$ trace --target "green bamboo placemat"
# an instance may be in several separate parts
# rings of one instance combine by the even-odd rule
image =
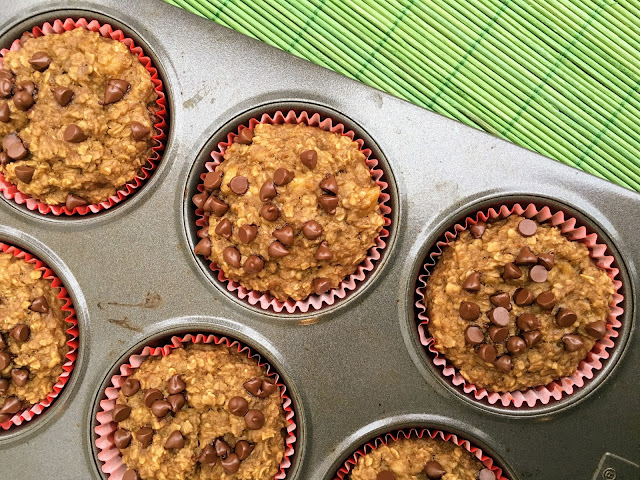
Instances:
[[[640,93],[640,0],[557,0],[553,1],[497,0],[164,0],[173,4],[414,103],[491,133],[626,187],[640,191]]]

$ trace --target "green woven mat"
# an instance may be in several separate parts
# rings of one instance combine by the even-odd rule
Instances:
[[[500,0],[164,0],[207,18],[424,107],[486,131],[629,188],[640,191],[640,93],[640,0],[617,1],[563,0],[550,1]]]

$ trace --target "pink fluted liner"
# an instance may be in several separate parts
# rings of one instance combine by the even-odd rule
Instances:
[[[273,379],[279,389],[283,402],[283,407],[288,425],[284,456],[281,462],[279,471],[273,479],[285,479],[287,470],[291,465],[291,458],[294,452],[296,426],[291,398],[286,393],[287,388],[281,381],[278,374],[259,354],[254,352],[251,348],[233,339],[211,334],[187,334],[182,337],[178,336],[173,336],[170,343],[161,347],[155,347],[145,346],[140,353],[131,355],[126,362],[120,366],[120,374],[112,376],[110,385],[105,390],[104,394],[105,398],[100,401],[100,410],[96,416],[98,424],[95,429],[96,437],[95,444],[99,451],[98,459],[103,462],[102,471],[109,474],[109,480],[121,480],[127,468],[122,459],[121,453],[114,443],[113,434],[117,428],[117,424],[112,420],[112,411],[117,399],[120,388],[128,376],[132,375],[139,366],[150,356],[168,356],[174,349],[181,348],[189,343],[223,345],[240,353],[246,354],[247,358],[254,359],[260,367],[266,367],[267,376]]]
[[[285,310],[291,314],[298,310],[303,313],[320,309],[325,305],[331,306],[339,299],[345,298],[349,292],[355,290],[360,282],[366,279],[368,272],[372,272],[381,256],[381,252],[385,248],[391,222],[390,194],[388,192],[388,183],[381,179],[384,173],[377,159],[371,157],[372,151],[368,148],[364,148],[364,140],[355,137],[355,133],[347,128],[341,123],[336,122],[330,118],[323,118],[317,113],[302,112],[298,114],[291,110],[286,113],[279,110],[272,115],[264,113],[258,118],[250,119],[248,127],[242,124],[236,132],[228,133],[226,141],[219,142],[216,150],[211,152],[212,161],[205,163],[205,170],[200,176],[202,181],[207,172],[212,172],[223,161],[226,150],[233,142],[238,133],[247,128],[253,129],[258,123],[275,124],[303,124],[346,136],[357,143],[365,157],[365,163],[369,168],[373,179],[380,188],[379,204],[384,220],[384,225],[375,241],[375,245],[370,248],[367,256],[353,274],[349,275],[339,286],[321,295],[313,294],[300,301],[289,299],[284,302],[278,300],[269,294],[247,289],[238,282],[228,279],[217,264],[210,262],[210,269],[216,274],[219,281],[226,284],[227,290],[233,293],[239,298],[246,301],[251,305],[256,305],[265,310],[272,310],[279,313]],[[195,214],[199,217],[196,224],[200,229],[198,235],[202,238],[207,235],[208,217],[205,216],[202,208],[197,208]],[[202,183],[198,187],[198,193],[204,192],[204,187]]]
[[[614,267],[614,257],[607,254],[607,244],[600,243],[596,233],[590,232],[575,219],[562,211],[555,211],[546,206],[540,209],[533,204],[528,204],[523,208],[519,203],[510,207],[504,205],[479,212],[474,216],[469,216],[462,222],[457,224],[444,234],[445,239],[438,241],[426,259],[423,268],[427,272],[419,276],[416,292],[419,298],[416,304],[418,311],[418,333],[420,342],[428,351],[433,361],[453,385],[475,400],[487,402],[492,405],[499,403],[505,407],[512,406],[517,408],[535,406],[538,402],[545,405],[553,401],[558,401],[565,395],[571,395],[575,390],[580,388],[602,368],[602,362],[610,356],[608,349],[614,347],[614,340],[619,334],[617,330],[622,324],[618,318],[624,313],[620,305],[624,297],[619,293],[623,283],[618,279],[619,269]],[[534,219],[540,223],[547,222],[556,227],[571,241],[579,241],[588,247],[591,257],[598,267],[602,268],[613,281],[615,291],[610,306],[610,313],[607,320],[607,332],[604,338],[596,342],[593,348],[580,363],[575,373],[570,376],[561,378],[544,386],[539,386],[520,391],[502,393],[489,391],[467,382],[452,364],[434,347],[435,340],[430,335],[427,328],[429,321],[424,300],[424,291],[429,273],[448,244],[462,232],[479,221],[485,222],[507,218],[512,214]]]
[[[497,480],[509,480],[503,474],[502,469],[496,464],[492,458],[484,454],[481,449],[473,445],[467,440],[458,437],[457,435],[434,429],[420,428],[413,428],[395,431],[380,436],[368,442],[349,457],[335,475],[334,480],[343,480],[347,477],[351,470],[357,463],[359,458],[369,453],[379,447],[398,440],[400,437],[407,439],[429,437],[432,439],[438,438],[444,441],[451,442],[463,448],[482,463],[484,467],[490,469],[495,475]]]
[[[41,414],[57,397],[69,380],[77,357],[78,340],[79,330],[74,307],[66,289],[60,280],[51,269],[40,260],[20,248],[0,242],[0,251],[8,253],[33,265],[36,270],[42,272],[42,278],[50,282],[52,288],[61,290],[56,297],[64,302],[61,310],[67,314],[65,321],[69,326],[66,331],[69,350],[66,355],[67,361],[62,365],[63,370],[53,387],[53,391],[48,394],[45,399],[25,410],[16,414],[11,418],[0,424],[2,430],[8,430],[13,425],[17,426],[29,421],[37,415]]]
[[[33,28],[31,33],[36,37],[52,34],[58,34],[78,28],[84,28],[93,32],[98,32],[101,36],[119,41],[125,44],[133,54],[137,56],[142,64],[150,74],[154,89],[159,98],[155,101],[159,109],[155,112],[157,120],[154,124],[157,133],[152,137],[155,144],[152,148],[152,153],[138,175],[118,190],[115,195],[100,203],[76,207],[71,211],[64,205],[49,205],[39,201],[18,190],[17,186],[6,180],[4,174],[0,173],[0,190],[6,198],[25,205],[29,210],[36,210],[42,214],[65,215],[96,213],[110,208],[119,203],[137,191],[152,174],[161,159],[161,155],[165,147],[167,124],[166,100],[162,81],[159,76],[149,57],[145,55],[141,47],[137,46],[131,38],[126,37],[121,30],[114,30],[110,24],[102,24],[95,20],[78,19],[77,21],[69,18],[63,20],[57,19],[52,24],[48,22]],[[18,51],[21,47],[21,39],[15,39],[9,50],[5,49],[0,50],[0,56],[4,57],[8,51]],[[2,58],[0,58],[0,68],[2,68]]]

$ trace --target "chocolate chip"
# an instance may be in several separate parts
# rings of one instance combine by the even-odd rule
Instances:
[[[539,294],[536,298],[536,303],[542,308],[546,310],[552,310],[556,303],[556,299],[554,294],[550,291],[544,291]]]
[[[6,342],[4,338],[4,337],[0,331],[0,350],[2,350],[6,348],[7,346]]]
[[[528,246],[524,246],[516,258],[514,263],[518,265],[534,265],[538,262],[538,257],[532,252]]]
[[[256,226],[247,224],[241,226],[238,232],[238,237],[242,243],[247,244],[254,240],[257,235],[258,230]]]
[[[263,270],[264,266],[264,261],[259,256],[255,255],[250,255],[246,260],[243,266],[245,272],[249,274],[253,274],[258,273]]]
[[[393,472],[388,470],[384,470],[384,471],[379,472],[376,477],[376,480],[396,480],[396,476]]]
[[[496,358],[496,350],[494,346],[487,344],[482,344],[477,348],[476,352],[479,357],[484,361],[488,363],[493,363]]]
[[[248,190],[249,184],[247,178],[243,176],[235,176],[229,183],[229,187],[234,194],[239,195],[243,195]]]
[[[505,292],[499,292],[490,296],[490,301],[494,306],[498,307],[502,307],[510,311],[512,308],[510,300],[509,294]]]
[[[241,461],[236,453],[231,453],[225,458],[221,459],[221,465],[226,474],[231,474],[235,473],[240,469]]]
[[[228,209],[228,204],[213,195],[211,195],[205,202],[202,209],[206,212],[211,212],[216,216],[220,217],[224,215]]]
[[[0,371],[1,371],[7,368],[11,363],[11,356],[9,352],[5,351],[0,351]]]
[[[157,418],[161,418],[165,416],[172,410],[172,406],[168,401],[164,400],[155,400],[151,406],[151,411]]]
[[[211,466],[215,464],[218,458],[212,445],[207,444],[201,451],[198,457],[198,462],[202,464]]]
[[[475,292],[479,291],[481,287],[480,278],[480,272],[473,272],[469,274],[463,283],[463,288],[470,292]]]
[[[510,353],[515,355],[523,352],[527,349],[527,345],[525,341],[521,338],[517,336],[511,336],[508,340],[506,345],[507,349]]]
[[[323,277],[317,277],[312,282],[312,287],[314,292],[319,295],[323,294],[332,289],[331,283],[330,279]]]
[[[12,93],[13,92],[14,84],[12,79],[4,78],[0,78],[0,96],[1,98],[5,98],[9,97]]]
[[[1,104],[0,105],[0,122],[7,123],[10,121],[10,109],[8,103],[3,103]]]
[[[252,143],[252,140],[254,135],[253,130],[252,130],[248,128],[242,128],[244,129],[240,130],[236,138],[236,142],[241,144],[248,145]]]
[[[529,274],[530,279],[534,282],[539,283],[545,282],[547,279],[548,273],[545,267],[541,265],[535,265],[530,269]]]
[[[179,449],[183,448],[185,444],[185,440],[183,435],[177,430],[170,434],[165,443],[164,448],[168,450],[171,449]]]
[[[64,140],[71,143],[79,143],[85,141],[88,137],[79,126],[74,124],[69,124],[65,130],[63,136]]]
[[[30,183],[33,177],[35,170],[33,167],[25,165],[20,165],[15,167],[14,172],[17,178],[21,181],[25,183]]]
[[[313,170],[317,164],[317,158],[318,156],[316,150],[307,150],[300,153],[300,159],[303,164],[304,165]]]
[[[36,92],[36,84],[30,81],[24,81],[16,85],[16,90],[19,91],[24,91],[28,93],[30,95],[34,95]]]
[[[11,396],[6,399],[3,405],[0,409],[0,414],[15,414],[22,410],[22,403],[19,399],[14,396]]]
[[[265,181],[261,187],[259,193],[259,197],[261,201],[266,202],[276,197],[277,195],[277,191],[275,185],[273,181]]]
[[[140,383],[138,379],[132,378],[127,378],[120,388],[124,396],[130,397],[137,393],[140,389]]]
[[[329,261],[333,259],[333,254],[329,248],[327,242],[323,240],[317,249],[315,253],[314,258],[319,261]]]
[[[224,458],[229,455],[233,451],[226,441],[224,441],[224,440],[220,438],[215,440],[214,444],[216,455],[221,458]]]
[[[59,105],[63,107],[68,105],[74,97],[74,92],[69,88],[61,86],[53,88],[53,94],[54,98]],[[138,122],[132,122],[132,131],[133,129],[133,124]]]
[[[560,308],[556,314],[556,322],[560,327],[565,328],[571,326],[577,319],[577,315],[572,310],[565,308]]]
[[[205,190],[210,191],[215,190],[220,188],[222,181],[223,175],[222,171],[215,171],[213,172],[208,172],[205,176],[203,182]]]
[[[325,193],[334,195],[338,195],[338,187],[337,182],[334,176],[330,174],[320,182],[319,186]]]
[[[119,429],[114,432],[114,442],[117,448],[122,449],[127,448],[131,442],[132,438],[131,432],[125,429]]]
[[[26,385],[28,379],[29,373],[28,369],[21,368],[23,369],[11,369],[11,376],[13,381],[17,386],[22,387]]]
[[[131,469],[128,469],[125,473],[122,478],[122,480],[140,480],[140,478],[135,470]]]
[[[18,88],[13,98],[13,101],[16,108],[22,111],[26,111],[30,109],[34,105],[35,101],[32,94],[25,90],[18,90]]]
[[[12,72],[8,70],[4,69],[0,69],[0,79],[4,79],[13,80],[14,77]]]
[[[552,253],[548,253],[546,254],[542,254],[538,256],[538,263],[546,268],[546,270],[550,270],[553,268],[555,261],[555,255]]]
[[[12,160],[8,155],[6,152],[0,152],[0,163],[3,167],[4,166],[12,162]]]
[[[132,121],[130,126],[132,134],[133,140],[140,141],[146,138],[149,134],[151,130],[144,125],[136,121]]]
[[[518,225],[518,230],[520,234],[526,237],[530,237],[536,233],[538,227],[535,221],[528,219],[522,219]]]
[[[269,245],[268,249],[268,253],[270,257],[275,258],[281,258],[287,256],[289,252],[282,243],[278,241],[274,241]]]
[[[472,236],[477,239],[482,237],[486,229],[487,224],[485,222],[479,221],[478,222],[470,227],[469,226],[469,230]]]
[[[209,197],[208,193],[206,192],[200,192],[202,193],[195,194],[192,198],[193,203],[195,204],[197,208],[203,208],[204,204]]]
[[[34,53],[30,59],[29,62],[34,69],[41,72],[47,69],[51,63],[52,60],[46,52],[40,51]]]
[[[502,275],[505,280],[517,279],[522,276],[522,272],[520,268],[516,265],[511,262],[505,265],[503,275]]]
[[[289,183],[293,180],[294,176],[294,172],[288,170],[284,168],[278,168],[274,173],[274,180],[275,185],[279,186],[283,186]]]
[[[153,437],[154,433],[153,429],[148,427],[143,427],[137,430],[135,435],[142,448],[147,448],[152,442]]]
[[[303,235],[309,240],[313,240],[317,238],[322,234],[323,230],[322,226],[318,222],[314,220],[309,220],[303,225],[302,230]]]
[[[289,247],[293,245],[294,241],[294,229],[290,226],[286,226],[279,229],[275,230],[272,234],[275,238],[279,240],[282,244]]]
[[[279,217],[279,208],[272,204],[264,204],[261,209],[261,215],[264,219],[268,221],[273,222]]]
[[[154,403],[159,400],[163,399],[163,395],[161,391],[157,389],[147,389],[143,396],[143,403],[150,409]]]
[[[496,477],[494,473],[490,470],[486,468],[484,468],[479,472],[478,476],[478,480],[496,480]]]
[[[180,375],[176,374],[171,377],[168,381],[168,393],[172,395],[179,393],[185,390],[186,384]]]
[[[262,379],[255,377],[243,383],[243,387],[251,394],[257,397],[260,392],[261,392],[262,384]]]
[[[236,416],[244,416],[247,412],[249,408],[247,400],[240,396],[234,396],[229,400],[228,404],[228,408],[229,412]]]
[[[10,332],[10,336],[15,340],[19,342],[23,343],[27,341],[30,335],[30,327],[25,324],[18,324],[12,328]]]
[[[232,232],[232,225],[229,219],[223,218],[217,225],[215,229],[215,234],[221,237],[226,239],[230,239]]]
[[[87,205],[88,203],[86,200],[79,196],[72,194],[68,194],[65,204],[66,208],[70,211],[72,211],[76,208],[78,207]]]
[[[495,362],[495,366],[499,369],[505,372],[508,372],[512,370],[513,366],[511,358],[509,355],[501,355]]]
[[[28,151],[24,145],[22,140],[16,134],[12,133],[5,136],[3,142],[3,146],[4,150],[9,157],[13,160],[20,160],[26,157],[28,153]]]
[[[436,461],[430,461],[426,463],[424,470],[426,475],[428,479],[440,479],[443,475],[447,473],[440,463]]]
[[[510,319],[509,312],[505,308],[501,307],[496,307],[489,312],[488,316],[492,323],[500,327],[506,327],[508,324]]]
[[[336,213],[336,209],[338,205],[338,198],[335,196],[323,194],[318,197],[318,204],[324,209],[327,214],[333,215]]]
[[[265,422],[265,418],[263,413],[259,410],[255,409],[250,409],[244,417],[247,428],[251,430],[257,430],[262,428]]]
[[[538,328],[540,325],[539,321],[535,315],[528,313],[523,313],[518,316],[517,321],[517,325],[521,330],[526,331],[530,331]]]
[[[107,82],[107,86],[106,86],[103,104],[108,105],[117,102],[122,99],[127,92],[131,85],[127,81],[118,79],[112,79]]]
[[[595,321],[586,325],[585,329],[588,334],[592,337],[596,339],[603,339],[606,334],[606,323],[603,321]]]
[[[49,311],[49,307],[48,302],[45,296],[40,296],[33,300],[29,308],[30,310],[41,313],[46,313]]]
[[[116,404],[114,408],[112,413],[112,417],[113,421],[118,422],[124,421],[130,416],[131,412],[131,408],[127,405],[120,404]]]
[[[524,331],[523,336],[526,342],[529,347],[533,347],[536,344],[541,340],[542,336],[541,332],[538,330],[533,330],[531,331],[525,332]]]
[[[266,398],[276,391],[278,388],[276,384],[272,382],[263,379],[262,382],[261,387],[261,391],[259,392],[257,396],[262,399]]]
[[[478,345],[484,341],[484,333],[482,329],[476,326],[469,326],[465,331],[465,339],[468,344],[473,345]]]
[[[202,255],[208,257],[211,255],[211,250],[212,244],[209,238],[202,238],[198,243],[194,249],[195,254],[198,255]]]
[[[480,315],[480,308],[476,303],[465,301],[461,301],[459,308],[459,316],[465,320],[472,321],[477,319]]]
[[[489,327],[489,335],[492,341],[496,343],[500,343],[504,341],[508,337],[509,331],[507,327],[499,327],[494,325],[494,326]]]
[[[8,379],[4,378],[0,378],[0,396],[4,396],[7,394],[9,387],[10,383]]]
[[[569,352],[574,352],[579,350],[583,347],[584,343],[583,339],[579,335],[573,334],[565,334],[562,338],[564,345],[565,350]]]
[[[530,289],[524,288],[519,288],[514,292],[513,299],[515,304],[519,306],[526,306],[530,305],[534,302],[534,298],[533,294]]]
[[[167,400],[171,406],[172,412],[176,413],[185,405],[186,401],[185,396],[181,393],[176,393],[178,394],[168,395]]]
[[[255,447],[255,444],[249,442],[244,440],[239,440],[241,441],[236,442],[234,449],[240,460],[246,459],[253,451]]]

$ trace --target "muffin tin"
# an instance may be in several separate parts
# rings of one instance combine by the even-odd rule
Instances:
[[[78,1],[72,11],[63,0],[25,0],[5,4],[0,15],[0,46],[5,47],[29,27],[59,18],[93,18],[120,28],[142,47],[162,75],[169,104],[170,124],[165,153],[154,175],[134,196],[106,211],[82,217],[44,217],[10,201],[0,201],[0,240],[31,251],[47,263],[65,283],[77,312],[80,344],[76,366],[68,384],[48,411],[21,426],[0,433],[0,478],[103,478],[94,445],[95,414],[107,380],[129,354],[152,342],[164,342],[173,334],[212,332],[236,338],[260,353],[282,375],[292,397],[297,418],[296,447],[287,479],[328,480],[355,450],[380,434],[408,426],[440,429],[470,440],[498,462],[508,478],[635,478],[640,474],[638,394],[636,366],[640,361],[640,334],[634,324],[640,244],[635,233],[640,220],[639,195],[412,105],[158,1]],[[625,299],[620,334],[597,380],[557,402],[531,408],[510,409],[471,400],[448,385],[418,343],[414,308],[416,279],[428,250],[451,224],[474,210],[511,201],[540,201],[569,211],[599,233],[616,256]],[[193,172],[199,170],[217,135],[251,112],[302,104],[306,110],[330,111],[369,140],[393,187],[393,226],[382,260],[353,294],[329,307],[307,314],[279,314],[252,307],[225,293],[191,251],[193,236],[189,195],[193,188]]]

